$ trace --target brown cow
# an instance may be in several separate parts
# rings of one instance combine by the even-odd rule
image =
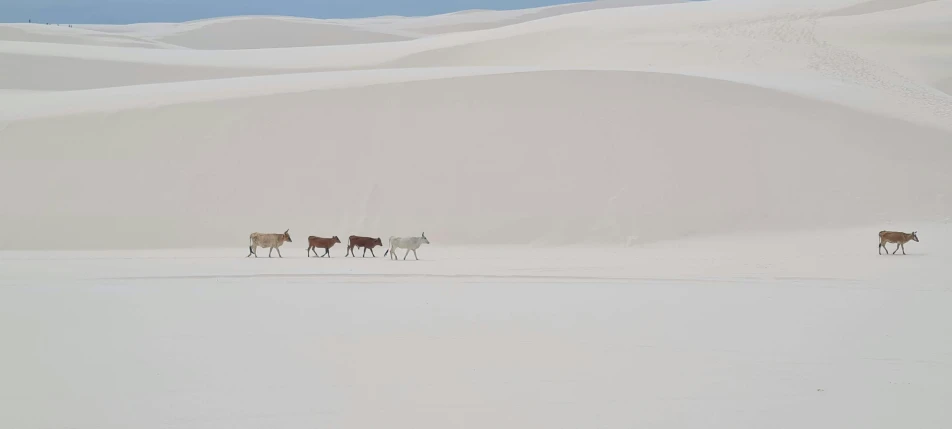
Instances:
[[[349,244],[347,250],[350,255],[356,257],[353,251],[354,247],[361,247],[364,249],[363,254],[364,258],[368,249],[371,251],[372,257],[376,257],[372,249],[376,246],[382,246],[382,242],[380,238],[376,238],[356,236],[353,235],[349,237]],[[344,257],[348,256],[346,253]]]
[[[310,257],[313,250],[314,255],[320,257],[329,256],[329,249],[334,246],[335,243],[342,243],[336,235],[331,238],[325,238],[313,236],[308,236],[308,242],[309,246],[307,250],[308,250],[308,257]],[[315,248],[321,248],[325,249],[325,255],[317,255]]]
[[[885,243],[897,243],[897,247],[892,254],[895,254],[901,247],[905,256],[904,245],[905,242],[912,241],[919,242],[916,230],[910,234],[908,233],[889,231],[880,231],[879,234],[880,241],[878,251],[881,255],[881,249],[885,249]],[[889,254],[888,249],[887,250],[887,254]]]

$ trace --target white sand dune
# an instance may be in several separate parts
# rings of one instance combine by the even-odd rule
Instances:
[[[952,68],[947,66],[952,53],[952,27],[948,25],[952,12],[952,2],[920,1],[916,5],[879,12],[820,20],[817,29],[822,38],[838,45],[844,46],[868,58],[875,58],[883,64],[896,71],[906,78],[929,85],[951,95],[947,83],[952,77]],[[911,2],[893,2],[899,4]]]
[[[303,22],[292,20],[272,18],[259,18],[255,19],[238,19],[221,22],[206,23],[193,29],[179,32],[158,38],[164,42],[195,49],[253,49],[283,47],[337,45],[386,42],[410,39],[409,37],[379,32],[368,31],[340,25],[317,22]]]
[[[317,225],[336,231],[370,227],[393,231],[426,229],[446,243],[519,244],[623,243],[729,231],[764,230],[896,220],[942,220],[952,208],[948,197],[952,98],[940,89],[949,30],[935,32],[932,46],[903,31],[952,15],[942,1],[833,17],[823,15],[861,3],[751,5],[747,2],[708,2],[586,10],[489,29],[387,43],[245,50],[145,49],[2,41],[0,55],[15,71],[0,78],[9,90],[79,90],[6,94],[0,102],[2,189],[11,203],[3,213],[7,248],[184,246],[240,243],[248,230],[290,227],[299,232]],[[228,38],[227,23],[261,23],[261,19],[230,18],[183,24],[188,32],[165,23],[116,28],[116,33],[167,37],[171,34]],[[125,234],[103,237],[96,232],[106,225],[131,232],[146,223],[158,238],[131,242]],[[886,12],[902,17],[882,35],[871,29]],[[247,203],[248,195],[269,195],[281,203],[273,208]],[[35,186],[24,187],[15,179],[43,170]],[[898,69],[900,47],[905,56],[919,59]],[[450,22],[484,12],[442,16]],[[61,242],[65,230],[83,239]],[[371,25],[358,19],[350,27]]]
[[[844,16],[870,14],[897,10],[926,3],[933,3],[937,0],[867,0],[856,4],[845,7],[841,9],[837,9],[827,14],[829,16]]]
[[[119,103],[109,111],[10,122],[2,132],[7,141],[32,143],[3,146],[2,193],[17,203],[6,210],[7,242],[33,248],[70,245],[59,240],[68,227],[75,246],[127,247],[241,243],[247,231],[263,223],[303,232],[317,227],[341,235],[366,228],[386,231],[425,230],[445,243],[518,244],[624,243],[632,235],[644,240],[680,237],[686,234],[883,221],[892,219],[925,220],[948,215],[951,202],[945,195],[952,178],[948,133],[774,91],[721,81],[666,74],[591,71],[587,72],[536,72],[453,78],[132,109]],[[105,226],[132,234],[144,222],[162,233],[146,242],[128,240],[127,234],[95,238]],[[55,101],[52,105],[111,104],[95,90],[83,101]],[[15,180],[33,171],[45,171],[26,189]],[[265,195],[277,205],[248,204],[249,195]]]
[[[0,339],[0,427],[102,429],[335,427],[358,428],[837,428],[951,428],[952,344],[946,339],[952,286],[952,86],[952,2],[892,0],[717,0],[685,3],[613,0],[517,11],[475,11],[435,16],[324,20],[283,17],[229,17],[190,22],[62,27],[0,25]],[[407,261],[343,257],[344,245],[332,248],[333,259],[304,258],[307,235],[408,235],[422,232],[432,241]],[[295,240],[282,247],[283,258],[246,258],[249,233],[287,230]],[[919,231],[902,256],[874,254],[878,230]]]
[[[423,35],[445,34],[458,32],[491,29],[546,18],[591,10],[679,3],[686,0],[598,0],[527,9],[498,11],[494,10],[470,10],[441,15],[416,17],[375,18],[348,20],[343,22],[353,23],[380,31],[398,31]]]
[[[952,36],[942,23],[952,19],[952,10],[943,2],[929,2],[879,13],[828,17],[823,15],[843,5],[856,5],[856,0],[815,6],[752,7],[744,2],[708,2],[587,10],[485,30],[447,34],[402,42],[275,49],[207,51],[138,49],[15,42],[0,43],[0,58],[11,54],[23,72],[0,78],[0,87],[15,88],[34,70],[50,69],[43,64],[47,57],[55,57],[68,69],[74,62],[77,71],[68,79],[53,79],[55,84],[32,79],[34,89],[88,89],[102,87],[109,78],[123,85],[157,82],[304,71],[391,68],[504,66],[542,68],[554,70],[611,70],[652,71],[710,77],[786,91],[931,126],[952,129],[952,100],[943,83],[949,76],[946,60]],[[264,22],[259,20],[210,20],[190,32],[213,28],[229,22]],[[152,26],[136,31],[168,34],[168,26]],[[338,25],[343,29],[380,25],[372,23]],[[904,18],[884,27],[881,21],[900,14]],[[134,63],[138,67],[110,66],[117,62]],[[168,66],[181,66],[181,72],[169,72]],[[928,43],[919,42],[928,34]]]
[[[146,48],[175,48],[175,46],[144,38],[137,37],[133,35],[113,34],[74,27],[38,24],[0,24],[0,41],[34,42],[53,43],[67,45],[81,45]]]

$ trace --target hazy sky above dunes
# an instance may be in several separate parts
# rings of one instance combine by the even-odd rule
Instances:
[[[575,3],[583,0],[0,0],[0,22],[25,22],[30,19],[35,22],[117,24],[140,22],[176,22],[231,15],[286,15],[321,18],[345,18],[390,15],[400,15],[409,16],[438,14],[470,9],[517,9],[567,3]]]

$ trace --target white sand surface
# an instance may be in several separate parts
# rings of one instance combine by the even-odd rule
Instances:
[[[47,94],[49,103],[23,104],[15,113],[29,113],[33,108],[107,107],[101,111],[10,122],[2,132],[6,139],[33,143],[0,147],[0,190],[15,203],[4,210],[7,246],[19,248],[111,248],[243,244],[249,232],[263,229],[346,236],[369,228],[384,237],[425,230],[445,244],[622,244],[637,236],[639,240],[670,239],[696,233],[781,229],[901,220],[906,221],[945,219],[949,215],[952,147],[945,132],[762,88],[716,80],[666,74],[578,71],[507,73],[311,91],[196,103],[161,105],[181,95],[166,88],[144,98],[122,90]],[[241,85],[221,86],[192,81],[214,96]],[[22,186],[17,177],[31,177],[31,187]],[[425,70],[403,70],[420,79]],[[274,85],[289,84],[277,76]],[[151,233],[149,240],[131,238]],[[269,203],[253,202],[260,195]]]
[[[48,43],[47,39],[0,41],[0,63],[12,72],[0,75],[0,180],[0,187],[9,202],[0,214],[6,248],[124,248],[233,245],[255,229],[327,230],[345,236],[353,229],[430,231],[449,244],[619,244],[709,233],[782,230],[892,221],[942,221],[950,213],[952,98],[946,90],[952,33],[940,24],[952,14],[947,2],[760,2],[722,1],[629,6],[622,2],[597,2],[521,11],[475,11],[422,18],[385,17],[354,20],[318,20],[282,17],[232,17],[183,23],[85,27],[66,31],[150,40],[177,37],[214,44],[232,39],[235,24],[397,32],[425,26],[495,20],[499,25],[485,30],[451,32],[403,41],[368,43],[342,39],[331,46],[286,47],[289,37],[261,38],[259,49],[138,48]],[[135,230],[155,237],[148,240],[129,240]],[[123,234],[100,235],[107,224]],[[248,203],[264,195],[275,204]],[[381,24],[399,22],[405,26],[380,29]]]
[[[703,2],[615,0],[514,11],[470,11],[436,16],[324,20],[273,16],[227,17],[183,23],[55,26],[0,24],[0,334],[0,427],[24,429],[363,427],[623,428],[947,428],[952,426],[952,342],[946,341],[952,293],[952,89],[952,2],[899,0],[715,0]],[[430,238],[415,261],[344,257],[341,244],[330,259],[304,258],[307,235],[387,237],[424,233]],[[245,258],[249,233],[287,230],[295,240],[282,248],[285,258]],[[919,231],[902,256],[874,254],[878,230]]]
[[[922,242],[906,245],[907,256],[878,256],[873,250],[876,234],[866,227],[787,234],[761,234],[685,240],[626,249],[587,248],[455,247],[435,242],[419,250],[421,261],[342,257],[343,248],[333,248],[331,258],[305,258],[300,239],[283,247],[284,258],[243,259],[242,249],[78,252],[0,252],[0,333],[6,342],[0,372],[1,421],[7,427],[141,428],[406,427],[523,427],[796,428],[945,428],[949,423],[948,402],[952,397],[952,343],[944,340],[952,294],[948,273],[950,225],[922,225]]]

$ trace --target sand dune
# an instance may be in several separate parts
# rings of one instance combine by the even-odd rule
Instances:
[[[399,17],[395,19],[372,18],[368,19],[348,20],[368,28],[380,30],[413,32],[423,35],[445,34],[466,31],[485,30],[562,15],[591,10],[679,3],[685,0],[599,0],[527,9],[498,11],[492,10],[473,10],[433,16],[415,17]]]
[[[562,14],[481,31],[453,33],[400,42],[256,50],[253,54],[237,50],[216,51],[135,49],[14,42],[0,43],[0,55],[13,55],[21,72],[0,78],[0,87],[14,88],[24,86],[23,76],[38,75],[29,81],[32,89],[85,89],[106,87],[111,78],[121,85],[322,70],[346,70],[380,68],[463,67],[499,66],[559,70],[611,70],[654,71],[716,78],[789,92],[930,126],[952,129],[952,97],[941,87],[950,74],[945,64],[952,36],[942,23],[952,18],[952,9],[940,2],[929,2],[884,12],[822,18],[823,13],[844,5],[857,5],[856,0],[815,6],[798,4],[780,7],[754,7],[742,2],[708,2],[639,7],[617,7]],[[232,34],[221,27],[243,22],[252,25],[321,26],[312,21],[246,19],[211,20],[174,27],[153,25],[130,31],[162,38],[210,31],[205,40],[215,39],[214,33]],[[76,59],[77,72],[66,78],[44,83],[45,57]],[[336,25],[345,30],[383,25],[379,19]],[[136,67],[107,65],[117,62],[136,63]],[[461,18],[455,15],[439,17],[449,23]],[[181,73],[168,70],[168,66],[182,67]],[[91,60],[109,62],[88,67]],[[507,12],[506,19],[513,19],[514,12]],[[466,18],[483,12],[460,15]]]
[[[234,20],[206,24],[194,29],[158,38],[164,42],[195,49],[253,49],[283,47],[338,45],[387,42],[405,40],[409,37],[377,32],[367,31],[339,25],[316,22],[298,22],[280,19],[259,18]]]
[[[421,229],[451,244],[620,244],[735,231],[759,231],[902,220],[942,220],[952,207],[948,198],[952,97],[944,91],[947,30],[936,28],[931,45],[919,43],[928,25],[950,15],[946,3],[894,4],[887,10],[857,1],[767,4],[736,1],[625,7],[617,1],[565,6],[540,19],[540,11],[476,12],[429,17],[323,21],[276,17],[228,18],[189,23],[86,27],[85,31],[155,40],[178,37],[208,48],[227,41],[240,26],[286,26],[290,29],[252,50],[149,49],[19,41],[0,42],[0,59],[15,71],[0,76],[0,89],[13,90],[0,99],[0,183],[10,203],[3,213],[4,246],[13,248],[226,245],[241,243],[249,230],[291,228],[302,233],[319,225],[341,236],[365,228],[383,236]],[[364,29],[389,34],[487,20],[498,17],[495,28],[434,35],[413,40],[329,46],[282,47],[305,31]],[[259,194],[279,203],[272,207],[247,202]],[[156,237],[145,243],[128,239],[144,229]],[[829,14],[866,4],[863,14]],[[900,18],[882,28],[887,13]],[[124,232],[103,237],[103,228]],[[80,239],[62,242],[63,233]]]
[[[842,16],[859,15],[891,11],[925,3],[935,2],[938,0],[869,0],[840,9],[837,9],[827,14],[829,16]]]
[[[947,93],[943,83],[952,77],[952,68],[948,67],[948,58],[952,57],[952,26],[948,25],[952,12],[952,2],[919,2],[919,4],[898,9],[845,17],[819,19],[816,31],[825,40],[847,48],[868,58],[873,58],[899,73],[907,79],[925,84]]]
[[[63,44],[68,45],[82,45],[147,48],[174,48],[174,46],[151,40],[128,35],[112,34],[65,26],[34,24],[0,24],[0,41],[34,42]]]
[[[952,378],[952,343],[944,340],[949,323],[952,190],[951,2],[891,0],[719,0],[638,6],[655,0],[613,0],[517,11],[474,11],[436,16],[324,20],[283,17],[228,17],[189,22],[55,28],[0,24],[0,339],[0,428],[190,429],[307,427],[486,428],[948,428]],[[414,235],[423,232],[431,239],[414,261],[343,257],[344,244],[331,249],[332,258],[304,258],[307,235]],[[294,239],[282,247],[283,258],[246,258],[249,233],[287,230]],[[903,257],[873,253],[882,229],[920,232]]]
[[[583,243],[620,244],[718,232],[781,229],[906,219],[921,220],[944,218],[952,206],[945,194],[952,177],[947,167],[952,152],[947,133],[749,85],[675,75],[626,72],[528,72],[512,74],[452,78],[133,109],[15,121],[6,126],[0,189],[13,204],[4,213],[5,242],[31,248],[74,246],[120,247],[240,244],[245,233],[265,225],[304,233],[317,228],[342,236],[354,231],[424,231],[448,244],[562,244]],[[146,242],[128,239],[145,226],[154,236]],[[43,170],[24,188],[16,179]],[[248,202],[255,195],[266,196],[267,205]],[[74,244],[58,242],[64,233]]]
[[[0,54],[0,67],[5,71],[0,76],[0,88],[13,88],[38,91],[63,91],[70,98],[75,90],[102,89],[169,82],[186,82],[249,76],[274,75],[298,70],[267,70],[231,67],[197,66],[180,66],[104,60],[11,54]],[[22,104],[8,99],[5,103],[0,103],[0,110],[19,111]],[[82,107],[77,105],[61,106],[59,108],[69,107],[75,108]],[[24,99],[26,104],[31,104],[34,99]],[[83,106],[95,109],[97,104]]]

